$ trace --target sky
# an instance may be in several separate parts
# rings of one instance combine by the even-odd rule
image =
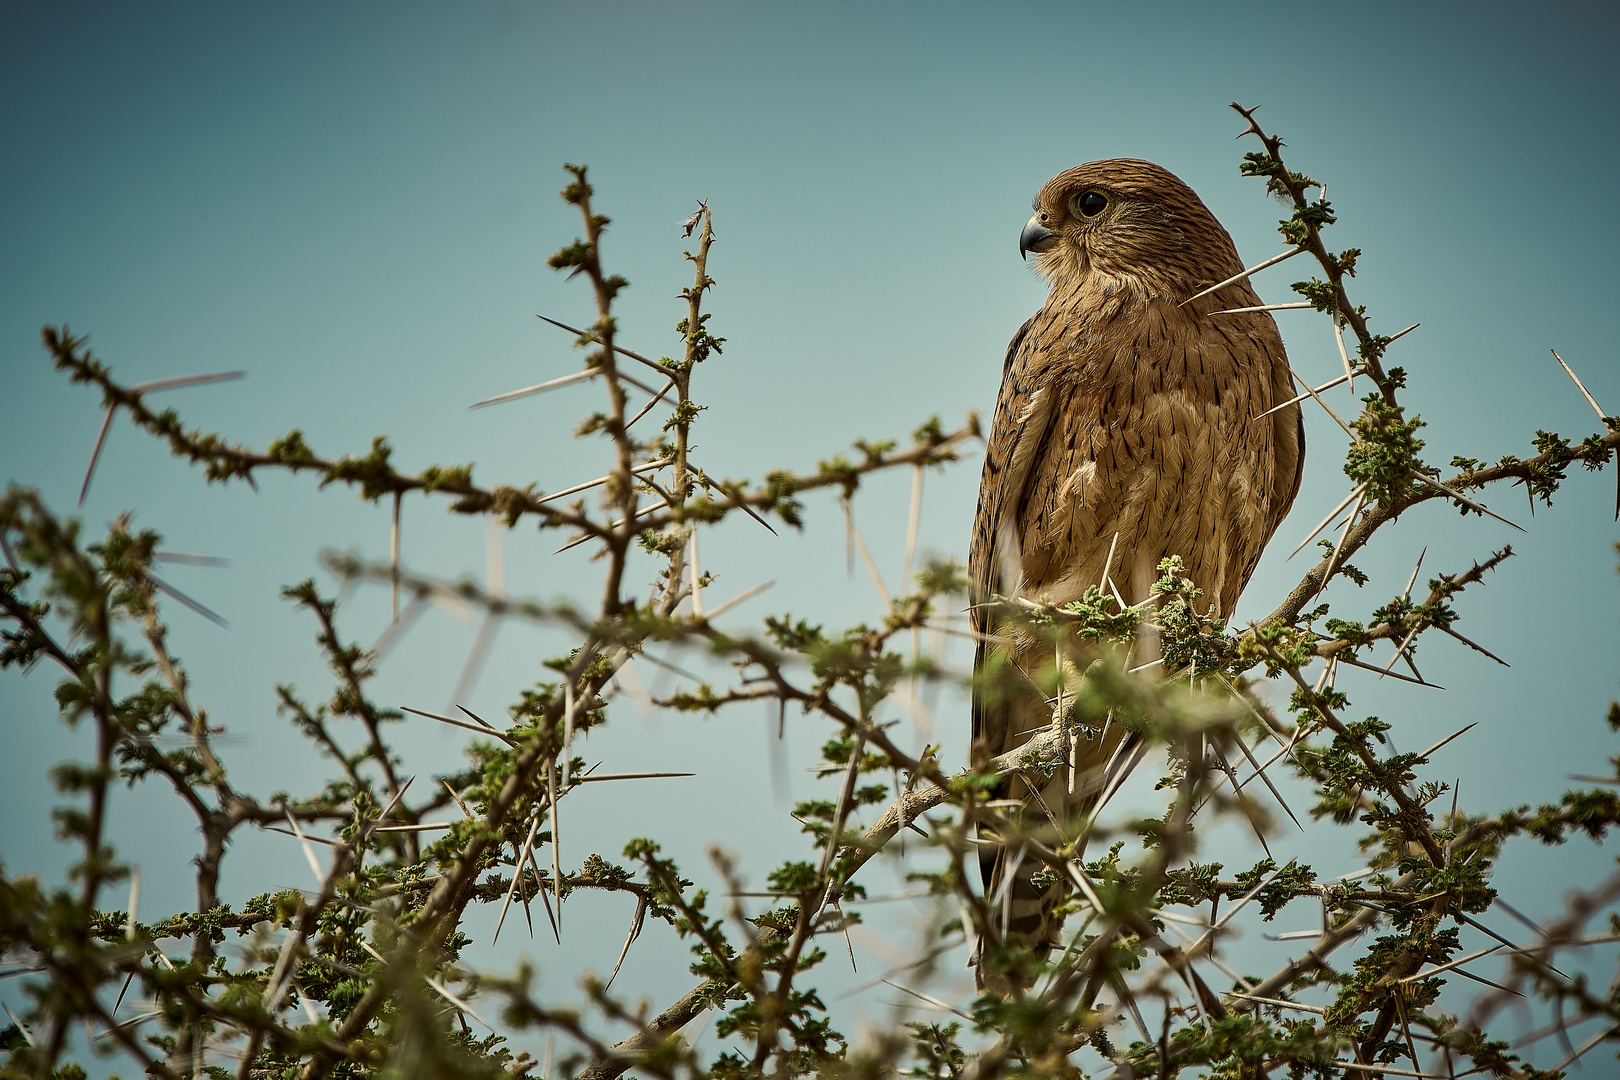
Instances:
[[[386,432],[402,468],[476,461],[478,479],[555,489],[601,474],[605,447],[570,431],[599,400],[590,384],[475,413],[472,401],[574,370],[580,357],[537,313],[581,325],[593,316],[588,289],[546,268],[545,256],[578,234],[576,212],[557,198],[565,162],[588,163],[599,210],[611,216],[602,258],[631,282],[618,307],[623,342],[652,355],[678,350],[684,218],[705,198],[715,213],[713,328],[727,345],[698,372],[697,460],[713,475],[760,478],[770,467],[808,468],[860,438],[902,438],[933,413],[949,426],[993,407],[1006,340],[1044,295],[1015,246],[1034,191],[1054,173],[1082,161],[1123,155],[1159,161],[1197,189],[1251,263],[1280,250],[1277,206],[1239,172],[1237,99],[1286,139],[1289,164],[1325,181],[1340,218],[1329,245],[1364,249],[1351,295],[1383,334],[1421,322],[1389,355],[1410,373],[1406,401],[1428,421],[1426,460],[1528,454],[1536,428],[1584,437],[1596,419],[1548,353],[1556,347],[1608,411],[1620,411],[1612,322],[1620,204],[1604,193],[1617,168],[1616,16],[1602,4],[1361,4],[470,4],[62,5],[0,7],[0,472],[71,514],[100,418],[96,397],[50,369],[39,327],[67,323],[127,382],[240,369],[247,379],[168,393],[187,422],[257,446],[297,426],[320,453],[361,452]],[[1617,690],[1614,479],[1576,472],[1552,507],[1532,514],[1516,490],[1487,496],[1527,534],[1430,505],[1414,511],[1354,560],[1373,580],[1328,590],[1337,614],[1361,617],[1402,588],[1421,550],[1426,571],[1458,572],[1510,542],[1517,556],[1459,602],[1463,630],[1514,665],[1507,670],[1451,642],[1425,643],[1419,663],[1444,692],[1346,677],[1354,712],[1390,719],[1399,750],[1415,750],[1477,720],[1435,763],[1475,813],[1552,798],[1616,751],[1600,717]],[[387,509],[286,476],[222,489],[120,420],[81,513],[93,530],[129,509],[173,550],[229,559],[229,567],[174,566],[168,577],[230,622],[226,631],[177,608],[173,636],[244,787],[311,790],[325,773],[273,707],[278,681],[319,699],[330,692],[309,623],[277,589],[311,575],[332,592],[321,551],[387,557]],[[621,705],[588,750],[615,769],[682,768],[698,778],[579,796],[564,863],[649,830],[701,877],[710,843],[743,852],[759,878],[797,834],[786,808],[821,789],[804,770],[830,731],[802,720],[774,750],[758,710],[704,718],[645,715]],[[771,579],[776,587],[730,614],[735,628],[784,611],[842,627],[881,613],[871,582],[846,566],[842,517],[832,499],[812,496],[806,533],[774,537],[743,521],[704,538],[717,599]],[[50,671],[0,674],[0,854],[8,872],[59,877],[72,854],[50,840],[48,765],[88,751],[87,735],[55,720]],[[492,539],[484,524],[416,499],[406,504],[402,558],[416,572],[486,581],[494,553],[512,594],[594,597],[597,567],[526,526]],[[1344,493],[1343,438],[1320,411],[1309,413],[1306,485],[1239,607],[1239,620],[1265,614],[1305,569],[1284,556]],[[571,900],[563,946],[506,935],[476,962],[507,969],[521,953],[540,965],[547,1000],[568,1001],[579,970],[610,968],[631,911],[616,897]],[[467,612],[430,612],[382,662],[378,700],[438,710],[447,706],[479,628]],[[143,912],[186,905],[190,832],[171,796],[120,791],[113,842],[144,866]],[[497,717],[564,642],[554,632],[504,625],[465,702]],[[1519,908],[1546,915],[1604,859],[1582,840],[1561,851],[1510,851],[1502,871]],[[964,560],[979,468],[974,457],[926,479],[920,549]],[[910,478],[864,488],[854,513],[892,589],[900,576]],[[230,898],[310,882],[293,842],[253,836],[226,866]],[[662,1007],[690,985],[683,948],[666,933],[647,933],[618,984]],[[1279,320],[1295,369],[1320,383],[1340,364],[1319,316],[1284,312]],[[410,772],[456,768],[461,733],[414,720],[399,731]],[[905,951],[903,918],[856,936],[861,975],[828,975],[851,987]],[[387,596],[363,588],[344,598],[339,628],[367,644],[388,624]],[[947,694],[932,730],[903,729],[962,760],[966,713]],[[1359,866],[1342,837],[1312,839],[1324,877]],[[834,1004],[848,1032],[887,1006],[869,991]],[[1259,857],[1252,840],[1222,834],[1209,842],[1232,866]],[[1255,279],[1262,298],[1285,302],[1296,273],[1280,267]],[[1285,955],[1250,933],[1256,970]]]

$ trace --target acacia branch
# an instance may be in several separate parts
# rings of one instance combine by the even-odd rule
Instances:
[[[612,1046],[611,1055],[600,1057],[577,1075],[575,1080],[613,1080],[718,1001],[730,984],[711,978],[699,984],[644,1025],[638,1032]],[[868,826],[857,841],[844,845],[832,860],[842,881],[852,880],[856,872],[882,850],[905,825],[953,796],[948,782],[901,793],[872,825]],[[1064,733],[1048,728],[1037,733],[1021,746],[990,761],[991,771],[1003,777],[1048,762],[1058,755],[1066,739]],[[787,932],[767,927],[737,962],[739,968],[760,961],[765,947]],[[972,776],[967,769],[956,777]]]

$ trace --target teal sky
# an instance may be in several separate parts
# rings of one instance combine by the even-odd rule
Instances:
[[[632,282],[619,307],[625,342],[652,355],[677,349],[675,293],[689,280],[678,224],[703,197],[715,210],[713,329],[729,343],[700,373],[698,459],[712,474],[757,477],[773,466],[809,467],[860,437],[901,437],[934,412],[950,424],[993,405],[1005,341],[1044,295],[1015,250],[1032,194],[1053,173],[1084,160],[1127,155],[1161,162],[1199,191],[1251,263],[1278,251],[1278,207],[1238,173],[1236,98],[1286,138],[1289,164],[1324,180],[1341,219],[1328,242],[1365,250],[1351,293],[1381,333],[1422,322],[1390,355],[1411,373],[1407,401],[1429,421],[1427,460],[1528,454],[1537,427],[1584,437],[1597,421],[1547,351],[1557,347],[1609,412],[1620,411],[1613,319],[1620,223],[1616,16],[1600,4],[843,4],[7,5],[0,12],[0,472],[70,512],[100,419],[96,398],[49,369],[38,329],[66,321],[126,381],[243,368],[248,380],[168,394],[187,421],[258,446],[297,426],[321,453],[360,451],[387,432],[402,468],[475,461],[479,479],[556,489],[602,473],[603,447],[569,432],[598,399],[590,385],[474,414],[470,402],[575,369],[568,338],[533,317],[589,320],[589,291],[545,268],[544,257],[578,233],[576,212],[556,198],[564,162],[587,162],[609,228],[603,258]],[[1616,751],[1600,719],[1617,686],[1614,478],[1580,474],[1533,520],[1519,491],[1486,498],[1530,533],[1426,506],[1384,533],[1356,562],[1373,581],[1329,590],[1336,614],[1359,618],[1400,589],[1425,544],[1427,571],[1457,572],[1509,542],[1520,555],[1460,601],[1464,631],[1507,658],[1511,672],[1449,643],[1426,644],[1419,662],[1445,693],[1344,678],[1356,712],[1389,718],[1405,751],[1479,721],[1437,764],[1476,812],[1550,798]],[[309,622],[276,597],[277,587],[316,574],[324,548],[387,556],[387,511],[280,476],[222,490],[119,422],[82,514],[94,529],[129,508],[175,550],[230,558],[229,569],[175,567],[170,578],[231,621],[226,632],[176,609],[174,636],[247,787],[302,790],[324,774],[274,712],[274,682],[327,693]],[[644,719],[623,707],[590,750],[620,768],[681,765],[702,779],[581,798],[563,860],[616,851],[652,819],[696,872],[711,841],[763,857],[797,830],[785,814],[739,813],[750,794],[773,806],[761,714]],[[727,524],[704,549],[721,599],[769,578],[779,586],[734,613],[737,627],[784,609],[838,626],[877,616],[871,583],[845,573],[841,518],[830,500],[814,499],[804,538]],[[47,765],[89,747],[54,719],[51,671],[0,675],[0,853],[9,872],[59,873],[69,857],[49,842]],[[1337,429],[1312,413],[1306,488],[1240,607],[1240,619],[1265,613],[1304,569],[1282,558],[1347,490]],[[147,867],[143,911],[186,904],[187,821],[156,791],[121,794],[114,840]],[[386,703],[444,708],[477,628],[435,611],[385,662],[378,693]],[[521,940],[565,1001],[574,971],[610,968],[630,909],[591,896],[569,902],[572,934],[562,948]],[[415,571],[483,577],[485,527],[419,501],[406,504],[405,561]],[[516,594],[595,596],[595,566],[524,527],[504,538],[507,586]],[[499,716],[561,640],[527,628],[505,627],[468,703]],[[1603,858],[1581,844],[1509,856],[1515,906],[1546,913]],[[927,481],[923,549],[964,559],[978,478],[975,458]],[[863,491],[855,512],[892,586],[899,575],[909,478]],[[649,930],[620,978],[661,1005],[688,985],[680,946]],[[291,843],[241,843],[230,898],[309,881]],[[1279,319],[1296,370],[1322,382],[1340,365],[1320,317],[1284,312]],[[401,735],[413,773],[453,768],[460,738],[411,725]],[[360,590],[340,618],[346,634],[369,643],[386,623],[386,597]],[[785,750],[794,798],[814,790],[803,768],[827,731],[804,723]],[[961,759],[966,714],[945,697],[936,735]],[[1256,279],[1262,297],[1282,302],[1298,272],[1279,268]],[[1320,847],[1325,876],[1357,867],[1348,845]],[[857,942],[864,977],[887,963],[880,944]],[[481,963],[510,964],[509,929]],[[870,995],[838,1004],[842,1015],[877,1008]],[[1259,856],[1229,837],[1229,864]]]

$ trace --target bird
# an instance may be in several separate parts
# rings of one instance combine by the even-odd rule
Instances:
[[[1045,302],[1016,332],[1008,347],[985,455],[969,557],[973,628],[978,635],[972,713],[974,751],[987,757],[1006,753],[1053,723],[1053,705],[1033,680],[1054,666],[1053,644],[994,616],[988,600],[1000,596],[1069,603],[1094,586],[1133,605],[1147,599],[1162,559],[1177,555],[1217,617],[1228,619],[1263,550],[1298,493],[1304,456],[1303,419],[1297,404],[1260,416],[1293,397],[1281,335],[1268,312],[1214,316],[1223,309],[1261,306],[1246,277],[1193,300],[1202,291],[1244,270],[1231,237],[1191,188],[1171,172],[1147,160],[1113,159],[1082,163],[1043,184],[1019,239],[1019,252],[1051,286]],[[986,899],[998,899],[1001,939],[1046,956],[1062,927],[1052,912],[1064,895],[1061,883],[1040,888],[1032,878],[1044,865],[993,842],[980,847]],[[1073,741],[1070,764],[1036,793],[1018,777],[1004,782],[996,797],[1041,805],[1028,820],[1060,819],[1066,829],[1099,796],[1124,733],[1119,725],[1097,737]],[[979,989],[1014,993],[1020,979],[986,967],[983,940],[973,959]],[[1157,645],[1150,627],[1139,630],[1134,662],[1140,665]]]

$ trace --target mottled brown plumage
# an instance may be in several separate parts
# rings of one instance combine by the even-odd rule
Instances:
[[[1111,579],[1128,604],[1146,599],[1160,559],[1177,554],[1220,617],[1229,617],[1264,548],[1298,491],[1304,434],[1297,406],[1257,421],[1251,419],[1292,396],[1282,342],[1269,313],[1211,316],[1212,311],[1261,303],[1245,281],[1181,307],[1189,296],[1243,269],[1229,235],[1189,187],[1149,161],[1119,159],[1082,164],[1044,184],[1019,246],[1037,251],[1035,269],[1052,283],[1046,304],[1017,331],[1009,346],[985,461],[970,555],[970,575],[977,599],[997,593],[1069,602]],[[1051,722],[1052,709],[1029,681],[1023,693],[975,692],[972,737],[984,753],[1002,754]],[[1058,814],[1074,814],[1096,796],[1121,730],[1104,738],[1078,742],[1072,777],[1060,774],[1042,792],[1048,807]],[[1057,895],[1041,895],[1028,883],[1032,863],[1019,869],[1006,895],[1007,935],[1042,948],[1057,932],[1048,915]],[[1011,664],[1029,676],[1052,665],[1051,645],[1022,640],[980,651],[978,666]],[[1010,860],[1003,851],[986,875],[991,895],[996,896]],[[998,629],[975,608],[976,630],[994,634]],[[1014,781],[1008,796],[1028,799],[1028,789]]]

